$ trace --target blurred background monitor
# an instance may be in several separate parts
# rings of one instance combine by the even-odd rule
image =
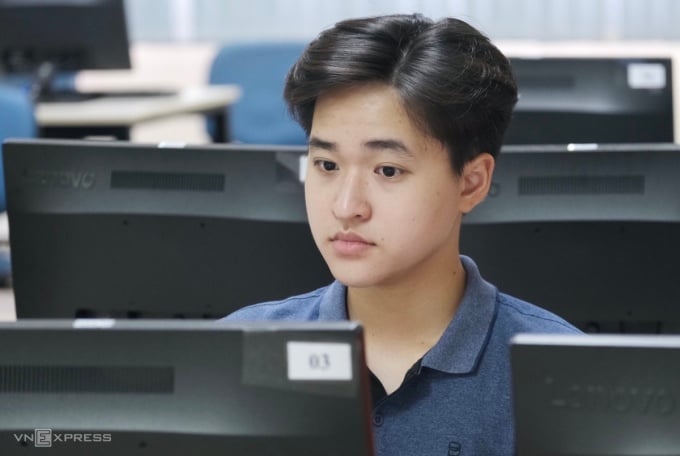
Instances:
[[[567,455],[572,456],[656,456],[680,454],[680,411],[678,407],[680,364],[680,336],[608,335],[549,335],[521,334],[512,339],[511,356],[515,410],[517,456]]]
[[[370,404],[361,327],[349,322],[289,324],[278,322],[245,323],[197,321],[173,321],[32,320],[0,323],[0,344],[7,348],[0,353],[0,396],[6,412],[0,415],[0,452],[4,455],[111,455],[142,454],[150,456],[190,455],[372,456]],[[333,365],[333,369],[314,369],[314,356],[323,356]]]
[[[0,0],[0,74],[24,77],[33,81],[34,96],[38,99],[49,98],[52,81],[56,75],[82,70],[105,69],[127,69],[131,67],[124,0]]]
[[[300,161],[307,151],[305,146],[266,146],[220,145],[175,148],[123,142],[44,140],[7,141],[4,148],[12,269],[17,317],[76,317],[217,318],[246,305],[310,291],[332,282],[332,277],[314,243],[307,223],[303,187],[299,174]]]
[[[505,138],[505,144],[627,143],[674,142],[672,71],[671,58],[556,58],[510,58],[517,81],[520,97]]]
[[[483,276],[503,291],[553,311],[585,330],[595,332],[612,332],[675,333],[680,331],[680,283],[677,279],[680,263],[680,148],[674,144],[611,144],[585,150],[572,146],[506,146],[500,155],[494,175],[491,192],[485,201],[464,218],[461,234],[461,252],[476,260]]]

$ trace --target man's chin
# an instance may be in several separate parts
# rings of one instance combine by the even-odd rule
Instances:
[[[351,271],[343,270],[335,270],[331,267],[331,271],[333,275],[339,282],[348,287],[355,288],[366,288],[378,286],[380,283],[379,278],[373,274],[368,274],[370,273],[360,271],[355,269]]]

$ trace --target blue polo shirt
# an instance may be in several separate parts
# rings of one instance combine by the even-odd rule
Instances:
[[[509,341],[514,334],[522,332],[555,333],[576,333],[580,331],[559,317],[543,309],[500,292],[482,278],[475,263],[468,257],[460,256],[467,275],[466,288],[457,312],[440,339],[407,373],[401,386],[388,396],[373,377],[374,406],[373,418],[376,452],[377,456],[501,456],[514,454],[514,432],[509,351]],[[309,293],[274,302],[262,303],[243,308],[228,316],[227,320],[293,320],[298,321],[347,320],[346,287],[337,281],[328,286]]]

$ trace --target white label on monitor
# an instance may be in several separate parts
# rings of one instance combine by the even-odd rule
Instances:
[[[661,89],[665,88],[667,83],[666,78],[666,71],[664,66],[659,63],[630,63],[627,69],[628,84],[631,89]]]
[[[302,342],[287,342],[288,380],[314,380],[337,381],[347,381],[352,379],[351,346],[346,343]]]
[[[116,319],[106,318],[95,318],[91,319],[75,319],[72,324],[73,328],[101,328],[105,329],[112,328],[115,324]]]
[[[165,148],[180,149],[185,148],[187,144],[185,142],[171,141],[164,141],[158,143],[158,148]]]
[[[304,183],[305,181],[307,166],[307,155],[301,155],[299,158],[299,181]]]

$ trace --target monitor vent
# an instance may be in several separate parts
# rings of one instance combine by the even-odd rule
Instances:
[[[537,176],[533,177],[519,177],[519,195],[525,196],[532,195],[538,195],[605,194],[644,194],[645,188],[645,176]]]
[[[197,191],[212,191],[221,192],[224,190],[225,178],[224,174],[192,173],[170,173],[150,172],[128,171],[113,171],[111,174],[111,187],[115,189],[139,189],[162,190]]]
[[[172,393],[174,389],[174,370],[170,367],[137,367],[85,366],[6,366],[0,366],[0,393]]]

